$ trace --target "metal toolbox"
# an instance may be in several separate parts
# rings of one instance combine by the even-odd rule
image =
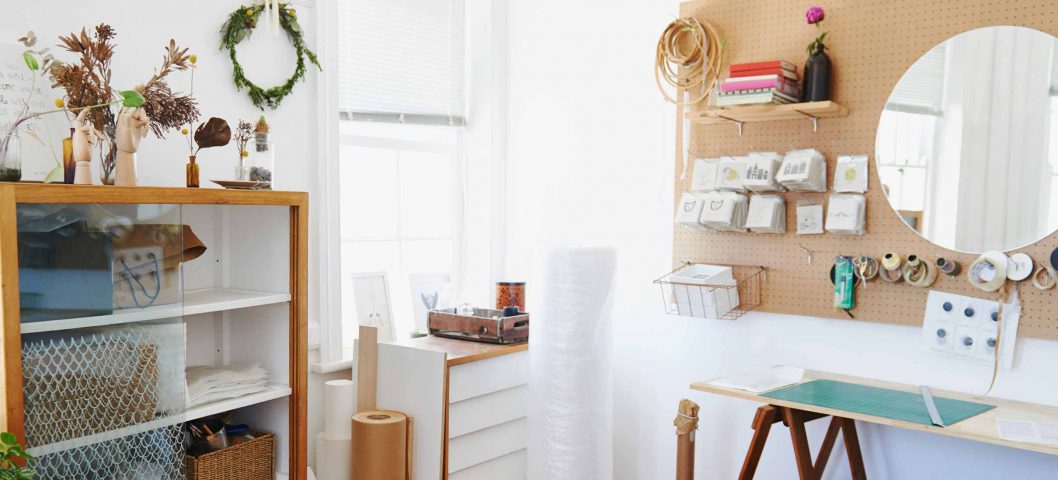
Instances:
[[[453,307],[449,309],[431,310],[428,314],[428,327],[431,335],[457,339],[499,344],[511,344],[528,342],[529,333],[529,313],[524,313],[507,317],[503,317],[503,312],[499,310],[475,308],[473,315],[459,315]]]

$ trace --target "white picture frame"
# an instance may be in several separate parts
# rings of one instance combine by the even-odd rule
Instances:
[[[358,324],[364,326],[372,326],[378,328],[378,342],[392,342],[396,339],[396,335],[390,299],[390,289],[386,272],[364,272],[352,274],[354,301],[355,301]]]
[[[428,311],[451,307],[450,290],[450,275],[443,273],[423,273],[409,275],[410,298],[415,329],[424,333],[428,332]]]

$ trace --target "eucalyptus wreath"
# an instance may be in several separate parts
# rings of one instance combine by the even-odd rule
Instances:
[[[241,7],[230,14],[228,19],[221,28],[222,40],[221,48],[228,50],[234,69],[234,84],[240,90],[246,87],[253,104],[263,110],[265,105],[272,109],[276,109],[284,98],[291,93],[294,86],[298,81],[303,81],[306,70],[306,58],[319,69],[322,70],[315,54],[305,44],[302,31],[293,8],[284,3],[278,5],[279,21],[280,27],[285,31],[296,51],[297,61],[293,75],[283,84],[266,89],[259,86],[245,77],[243,68],[237,58],[236,45],[249,37],[255,28],[264,8],[263,6],[247,6]]]

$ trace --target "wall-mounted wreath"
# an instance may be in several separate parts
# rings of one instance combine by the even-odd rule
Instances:
[[[295,10],[286,3],[281,3],[276,10],[279,25],[286,33],[296,51],[297,61],[293,75],[283,84],[265,89],[246,78],[242,67],[237,58],[236,45],[248,38],[256,27],[259,19],[266,7],[257,5],[241,7],[232,13],[222,28],[222,49],[227,49],[234,68],[234,82],[238,90],[246,88],[254,105],[263,110],[267,106],[272,109],[276,109],[284,98],[291,93],[296,82],[304,80],[306,68],[306,58],[319,69],[322,70],[316,56],[304,42],[303,33],[297,20]]]

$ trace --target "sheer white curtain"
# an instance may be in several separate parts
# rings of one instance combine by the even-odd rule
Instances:
[[[1048,157],[1050,122],[1049,94],[1051,65],[1039,58],[1050,58],[1055,45],[1050,38],[1020,29],[993,29],[956,37],[948,46],[944,114],[938,129],[938,168],[931,177],[934,187],[930,237],[963,251],[983,251],[985,245],[1010,245],[1018,239],[1036,238],[1047,222],[1051,173]],[[943,242],[944,235],[952,238],[950,242]],[[958,194],[944,194],[957,189]]]

